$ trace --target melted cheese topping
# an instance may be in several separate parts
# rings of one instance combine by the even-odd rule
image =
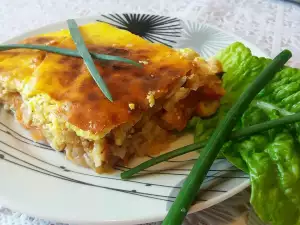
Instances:
[[[143,68],[139,68],[128,64],[117,62],[107,62],[95,61],[96,66],[108,87],[115,102],[107,100],[89,73],[82,59],[33,50],[13,50],[0,53],[0,73],[0,82],[7,82],[6,88],[20,92],[23,97],[29,98],[41,94],[45,94],[55,101],[62,104],[66,102],[70,104],[70,111],[64,111],[67,121],[72,129],[76,128],[94,134],[103,136],[112,129],[124,123],[136,121],[142,113],[148,110],[154,103],[155,99],[164,98],[167,94],[191,69],[192,65],[190,61],[183,59],[178,52],[166,46],[149,42],[127,31],[119,29],[104,23],[96,23],[84,25],[80,29],[89,50],[93,52],[122,56],[136,61],[148,62],[142,64]],[[25,40],[25,43],[56,45],[65,48],[76,49],[68,31],[63,31],[48,34]],[[149,105],[147,95],[151,90],[154,94]],[[129,110],[128,105],[135,104],[135,110]]]
[[[190,49],[176,50],[160,44],[154,44],[124,30],[119,29],[104,23],[97,22],[79,27],[88,49],[92,52],[115,55],[131,59],[141,64],[142,68],[120,62],[95,60],[95,64],[113,96],[113,103],[106,99],[88,71],[82,59],[35,50],[28,50],[20,49],[0,52],[0,100],[6,103],[17,102],[9,105],[16,111],[16,118],[27,128],[37,128],[40,136],[44,136],[54,149],[61,150],[65,149],[67,158],[75,162],[95,169],[106,164],[114,164],[117,156],[126,161],[131,154],[135,153],[141,155],[155,142],[167,139],[169,133],[165,130],[182,130],[194,111],[199,101],[208,100],[214,100],[218,103],[219,99],[224,93],[219,79],[215,74],[219,72],[221,67],[214,61],[207,62],[200,58],[196,52]],[[49,33],[26,39],[22,43],[51,45],[71,49],[75,47],[68,30],[62,30],[57,32]],[[213,113],[218,105],[208,107],[203,104],[196,108],[201,114],[206,115]]]

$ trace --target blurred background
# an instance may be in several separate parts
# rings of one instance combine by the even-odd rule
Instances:
[[[236,34],[257,45],[272,57],[282,49],[288,47],[293,51],[294,56],[300,58],[299,40],[300,32],[300,5],[291,1],[271,0],[174,0],[153,0],[149,1],[135,0],[62,0],[58,1],[52,0],[1,0],[0,15],[0,42],[26,31],[40,27],[47,24],[72,18],[82,17],[106,13],[116,12],[120,13],[125,12],[133,12],[159,14],[174,16],[181,18],[187,18],[211,24],[227,30]],[[299,67],[299,62],[292,62]]]

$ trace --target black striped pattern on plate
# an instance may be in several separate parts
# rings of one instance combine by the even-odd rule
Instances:
[[[99,189],[114,191],[137,196],[154,199],[159,201],[172,202],[174,201],[183,181],[190,171],[193,161],[187,160],[179,160],[175,159],[162,165],[167,169],[159,169],[151,168],[142,172],[143,176],[127,181],[120,180],[119,173],[131,167],[116,166],[117,173],[108,175],[104,174],[99,175],[87,169],[76,166],[62,158],[64,154],[59,154],[46,144],[32,141],[29,134],[25,130],[15,123],[12,115],[1,109],[0,116],[0,163],[4,161],[14,166],[20,167],[24,170],[29,170],[44,176],[48,176],[65,181],[87,186],[101,188]],[[231,181],[235,184],[248,180],[248,176],[243,173],[232,166],[224,160],[216,160],[208,174],[200,192],[202,196],[196,201],[206,201],[219,196],[229,191],[228,185]],[[161,182],[156,181],[154,173],[164,177]],[[48,156],[54,157],[58,160],[46,160]],[[41,150],[47,157],[40,158]],[[178,164],[186,164],[178,168]]]
[[[132,13],[128,14],[113,14],[101,15],[97,21],[101,22],[105,22],[115,26],[121,29],[129,30],[130,32],[139,36],[152,42],[158,42],[169,46],[173,46],[176,42],[176,38],[177,39],[181,36],[181,21],[177,18],[173,18],[165,16],[154,15],[144,14],[138,14]]]

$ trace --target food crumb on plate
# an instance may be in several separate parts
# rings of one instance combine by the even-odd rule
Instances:
[[[133,103],[129,103],[129,105],[128,105],[130,109],[130,110],[134,110],[135,108],[135,104]]]

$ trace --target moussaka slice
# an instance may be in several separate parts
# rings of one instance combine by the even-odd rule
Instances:
[[[161,151],[172,137],[172,131],[180,131],[184,129],[189,119],[195,114],[205,117],[213,114],[218,109],[220,97],[224,94],[218,74],[222,72],[221,66],[214,60],[205,61],[195,51],[188,49],[176,50],[161,44],[152,43],[126,31],[104,23],[98,22],[81,26],[80,29],[87,47],[92,52],[119,56],[133,60],[142,64],[141,68],[121,62],[95,60],[95,64],[112,95],[114,101],[110,102],[103,94],[94,81],[81,58],[78,58],[35,50],[27,50],[19,49],[0,52],[0,98],[5,107],[14,111],[17,120],[25,127],[31,130],[35,139],[41,139],[46,141],[56,150],[65,152],[67,158],[78,164],[92,168],[98,172],[111,167],[117,163],[125,163],[133,156],[139,156]],[[63,30],[26,39],[23,43],[51,45],[63,48],[76,49],[68,30]]]

